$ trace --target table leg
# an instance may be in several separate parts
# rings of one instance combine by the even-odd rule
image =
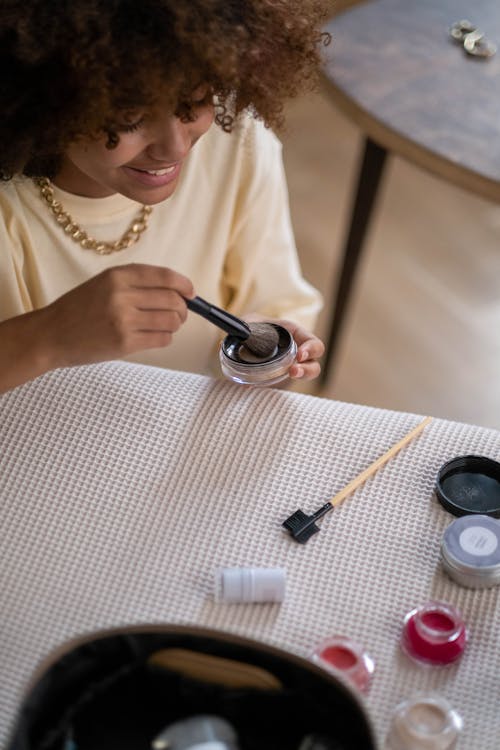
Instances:
[[[333,298],[334,304],[320,379],[320,385],[324,385],[328,380],[334,359],[339,338],[356,272],[358,267],[364,240],[368,226],[387,155],[387,150],[374,142],[370,138],[366,138],[352,211],[348,235],[345,245],[339,274]]]

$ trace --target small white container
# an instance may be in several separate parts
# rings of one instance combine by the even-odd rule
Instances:
[[[261,568],[230,567],[217,569],[215,579],[215,600],[223,602],[231,603],[264,602],[280,602],[284,600],[285,591],[286,571],[282,568]]]
[[[460,517],[453,521],[447,528],[444,533],[441,544],[441,559],[443,568],[454,581],[466,587],[473,588],[485,588],[500,584],[500,522],[486,515],[474,514]]]
[[[400,703],[393,712],[392,722],[386,745],[388,750],[450,750],[455,747],[459,735],[462,729],[463,723],[459,715],[444,698],[435,694],[422,694],[413,697]]]

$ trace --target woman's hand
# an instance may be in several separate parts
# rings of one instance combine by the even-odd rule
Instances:
[[[271,319],[255,314],[244,315],[244,319],[248,322],[267,322],[277,324],[288,330],[294,339],[297,345],[297,352],[296,361],[291,367],[289,373],[290,377],[294,379],[313,380],[319,376],[321,368],[318,360],[324,355],[325,348],[323,342],[317,337],[306,329],[291,321],[280,319]]]
[[[312,380],[318,377],[321,371],[321,367],[318,360],[324,355],[325,347],[322,341],[316,336],[304,328],[287,320],[278,322],[278,323],[288,330],[294,338],[298,348],[297,352],[296,361],[290,369],[289,373],[290,377],[295,379]]]
[[[92,278],[59,298],[40,312],[45,314],[45,339],[50,350],[55,356],[58,366],[68,366],[93,363],[122,357],[137,351],[170,345],[174,334],[186,320],[187,312],[185,298],[194,294],[191,282],[184,276],[168,268],[139,264],[130,264],[113,267]]]
[[[169,346],[174,334],[187,318],[187,309],[185,299],[194,296],[192,284],[186,277],[167,268],[137,264],[112,267],[65,294],[44,308],[5,321],[0,324],[0,393],[21,384],[55,368],[94,363],[123,357],[134,352],[151,348]]]

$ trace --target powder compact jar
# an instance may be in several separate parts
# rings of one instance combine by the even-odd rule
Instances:
[[[442,566],[448,575],[456,582],[466,587],[473,588],[487,588],[500,583],[500,521],[485,515],[476,514],[463,516],[454,520],[446,529],[443,536],[440,549]]]
[[[313,653],[311,658],[317,664],[326,670],[344,678],[363,693],[368,690],[375,667],[373,660],[358,643],[345,636],[337,635],[323,641]]]
[[[405,616],[401,641],[401,646],[404,652],[415,661],[432,665],[445,665],[453,662],[461,656],[465,648],[467,640],[467,633],[465,625],[459,612],[449,604],[433,601],[412,610]]]
[[[222,341],[219,352],[219,358],[222,371],[227,378],[241,384],[257,385],[266,386],[275,384],[287,378],[290,367],[295,362],[297,347],[292,335],[283,327],[275,324],[271,324],[279,334],[278,343],[274,352],[267,358],[258,357],[246,349],[241,339],[235,336],[229,335]]]
[[[456,746],[456,742],[463,727],[463,719],[441,695],[432,694],[418,694],[400,703],[393,712],[391,725],[387,741],[387,747],[391,750],[450,750]]]

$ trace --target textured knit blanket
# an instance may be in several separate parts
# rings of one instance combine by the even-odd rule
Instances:
[[[244,387],[195,375],[115,362],[54,372],[0,397],[0,619],[0,747],[5,745],[24,694],[39,663],[68,640],[108,628],[151,623],[195,624],[250,637],[307,657],[328,636],[343,633],[364,645],[377,664],[365,705],[382,747],[394,706],[417,691],[435,691],[447,698],[465,720],[458,750],[497,750],[500,746],[500,615],[499,588],[472,591],[452,582],[441,569],[438,551],[443,530],[454,519],[436,501],[433,489],[438,468],[453,456],[476,453],[500,460],[500,432],[436,419],[420,435],[321,522],[321,530],[304,545],[296,544],[280,525],[297,507],[310,512],[324,503],[421,421],[419,415],[386,411],[277,390]],[[470,640],[461,661],[449,667],[419,667],[401,653],[399,641],[404,613],[432,599],[448,602],[460,610],[469,628]],[[280,566],[287,571],[286,597],[281,604],[224,604],[213,600],[215,570],[221,566]]]

